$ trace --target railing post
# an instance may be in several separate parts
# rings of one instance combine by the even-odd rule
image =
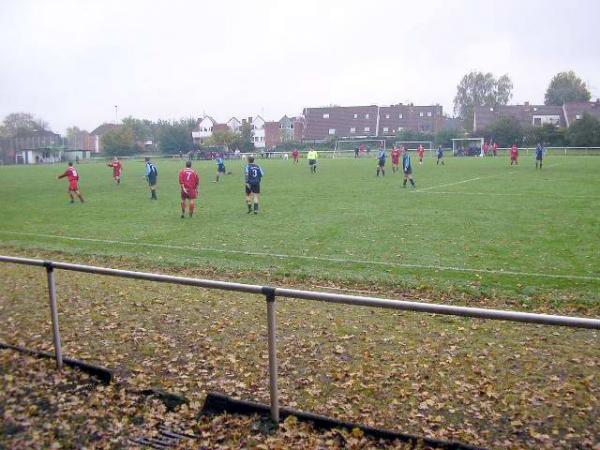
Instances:
[[[62,370],[63,364],[60,333],[59,332],[59,327],[56,297],[56,284],[55,280],[54,267],[52,262],[45,262],[44,265],[46,269],[47,273],[48,286],[50,307],[55,351],[55,356],[58,370]]]
[[[274,422],[279,422],[279,405],[277,381],[278,374],[276,336],[276,315],[275,292],[275,288],[264,286],[261,291],[266,295],[267,309],[268,346],[269,358],[269,375],[270,391],[271,417]]]

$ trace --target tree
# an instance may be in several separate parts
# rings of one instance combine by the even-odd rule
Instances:
[[[136,149],[134,132],[132,128],[128,126],[122,126],[118,128],[110,131],[102,136],[101,141],[104,153],[108,155],[130,155],[135,153]]]
[[[589,101],[591,97],[591,94],[587,87],[585,82],[572,71],[562,72],[555,75],[552,79],[545,94],[545,105],[551,105],[562,106],[564,103],[578,101]]]
[[[584,113],[581,119],[577,120],[570,125],[566,133],[568,142],[572,146],[600,146],[600,120],[588,113]]]
[[[36,119],[32,114],[26,113],[11,113],[6,116],[3,121],[2,126],[0,126],[0,137],[13,137],[20,133],[42,131],[49,129],[48,123],[42,119]]]
[[[208,140],[208,145],[220,145],[224,146],[231,147],[231,144],[237,142],[238,136],[230,130],[218,130],[213,132],[212,136]]]
[[[510,146],[515,143],[519,146],[523,141],[524,131],[520,123],[516,118],[509,116],[501,116],[495,121],[488,125],[488,127],[484,130],[476,132],[487,141],[495,141],[499,146],[504,147]]]
[[[158,138],[161,151],[172,154],[180,152],[187,152],[192,149],[193,143],[190,130],[188,124],[184,121],[175,122],[159,121],[160,129],[159,136]]]
[[[542,126],[531,126],[524,130],[524,134],[529,144],[532,145],[539,143],[546,146],[562,146],[566,144],[566,137],[565,130],[558,127],[552,124],[545,124]]]
[[[459,130],[445,129],[447,130],[442,130],[436,133],[434,141],[436,145],[441,145],[445,147],[452,147],[452,139],[459,138],[463,138],[465,133]]]
[[[454,112],[464,119],[466,130],[472,130],[473,122],[473,111],[476,106],[485,106],[494,107],[507,104],[512,97],[513,84],[507,73],[496,79],[492,73],[470,72],[463,77],[457,87],[457,91],[454,101]]]

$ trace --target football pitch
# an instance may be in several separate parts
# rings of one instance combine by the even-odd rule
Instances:
[[[112,180],[112,170],[103,163],[80,163],[80,188],[87,203],[68,204],[67,181],[55,179],[67,165],[13,166],[0,167],[0,239],[5,255],[13,249],[28,251],[58,251],[73,255],[125,257],[156,265],[209,267],[224,272],[256,272],[256,282],[268,275],[364,284],[377,283],[405,288],[465,291],[470,294],[566,297],[596,302],[600,285],[600,158],[592,156],[548,156],[543,171],[535,171],[533,157],[522,157],[518,166],[510,167],[508,158],[446,158],[446,166],[437,166],[430,156],[421,167],[413,157],[415,188],[402,188],[402,175],[392,173],[389,159],[386,177],[375,177],[376,159],[320,159],[317,175],[312,175],[304,158],[297,166],[290,160],[273,159],[256,161],[264,168],[260,214],[246,214],[243,189],[243,161],[227,161],[227,168],[233,173],[213,184],[217,165],[211,161],[193,162],[201,177],[197,215],[181,220],[178,175],[184,161],[159,159],[158,201],[151,202],[142,160],[125,160],[122,185],[116,186]]]

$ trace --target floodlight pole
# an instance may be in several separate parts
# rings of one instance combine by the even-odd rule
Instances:
[[[269,375],[270,391],[271,417],[274,422],[279,422],[280,417],[279,412],[279,404],[277,380],[277,363],[276,340],[276,315],[275,292],[275,288],[264,286],[262,290],[266,297],[267,307],[268,348],[269,356]]]
[[[54,269],[54,265],[50,262],[44,263],[47,273],[48,286],[52,325],[53,329],[53,335],[55,351],[55,355],[58,371],[62,370],[63,364],[60,333],[59,332],[59,327],[56,297],[56,286]]]

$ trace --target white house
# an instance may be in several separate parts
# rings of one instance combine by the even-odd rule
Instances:
[[[231,131],[235,133],[240,133],[241,131],[242,123],[235,117],[231,117],[226,123],[226,124]]]
[[[208,137],[212,136],[213,128],[216,122],[211,116],[205,115],[202,119],[198,119],[198,123],[196,127],[192,132],[192,136],[194,144],[203,144]]]
[[[262,117],[257,115],[253,120],[252,124],[253,136],[253,141],[255,148],[265,148],[265,121]]]

